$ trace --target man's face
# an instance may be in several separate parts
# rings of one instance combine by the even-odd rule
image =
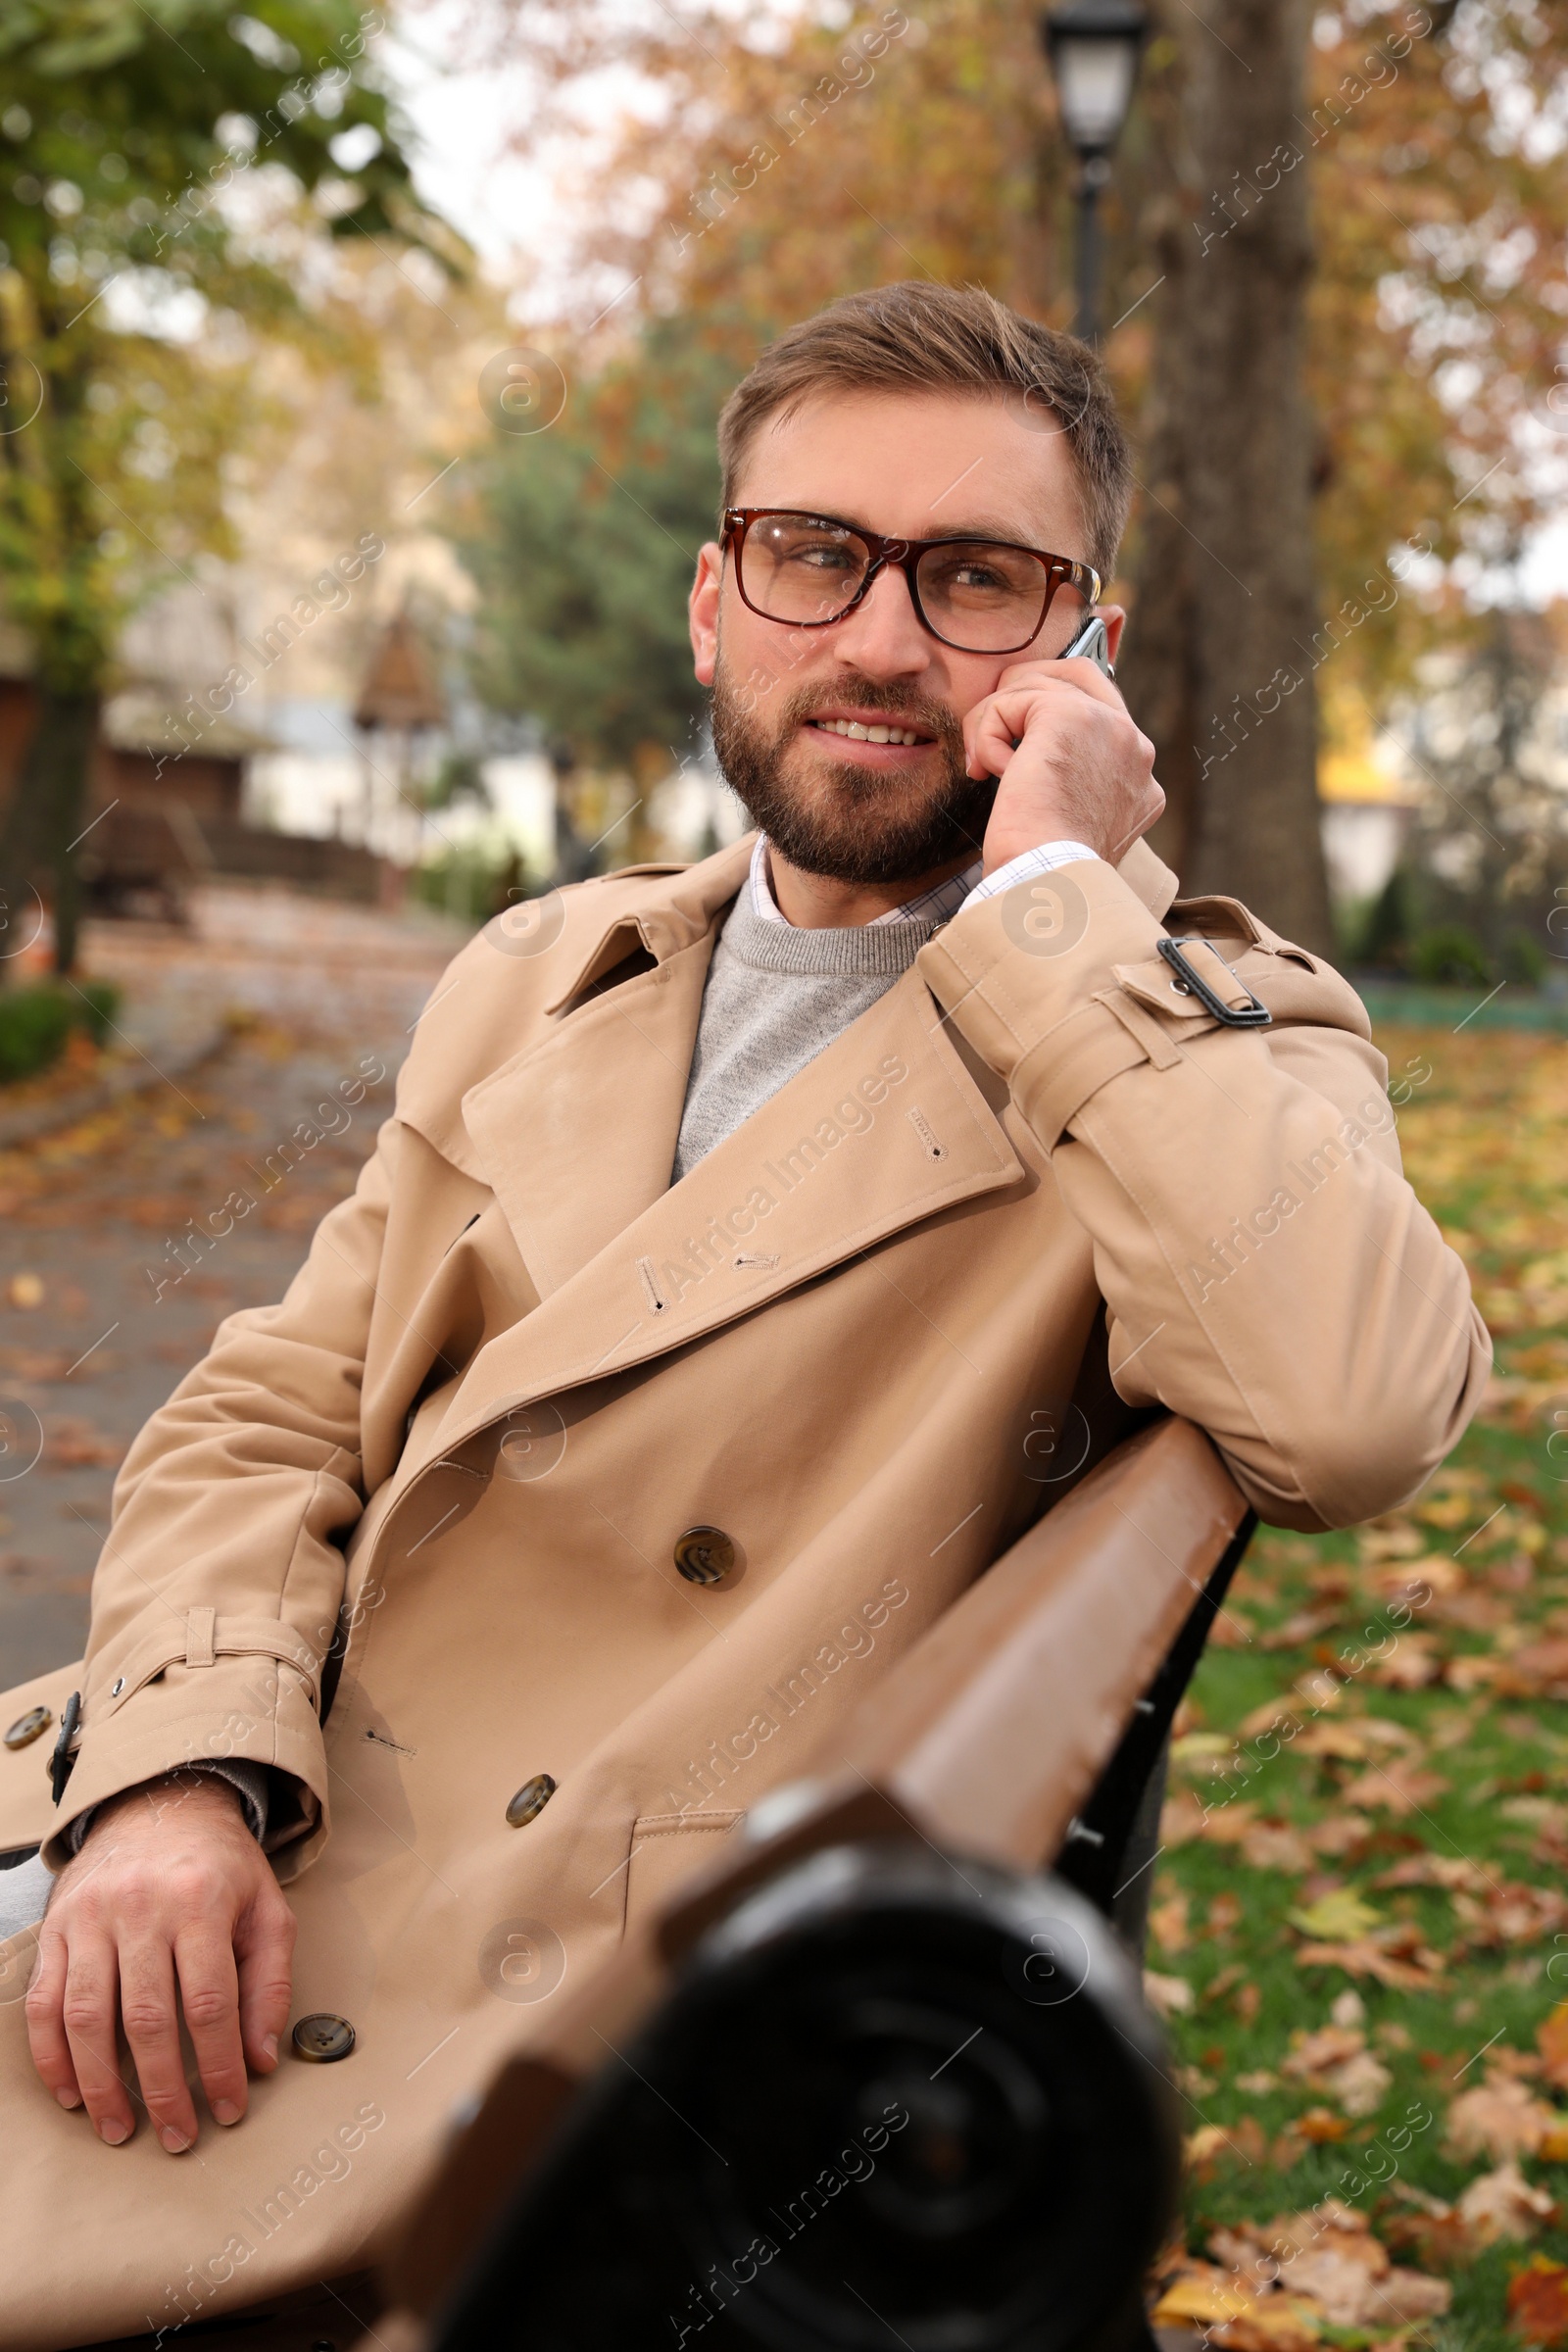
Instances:
[[[1011,667],[1059,655],[1084,621],[1086,606],[1072,590],[1059,591],[1032,646],[1002,655],[961,652],[942,643],[917,620],[905,574],[889,565],[854,612],[825,627],[795,627],[758,614],[743,603],[719,546],[704,547],[689,607],[697,676],[712,688],[714,746],[727,780],[783,857],[803,871],[853,883],[902,883],[977,857],[996,786],[966,777],[960,722]],[[1031,405],[956,394],[830,395],[761,428],[742,469],[734,504],[804,511],[896,537],[985,536],[1087,561],[1086,536],[1073,463],[1054,416]],[[846,722],[889,728],[915,741],[876,743],[834,731]],[[1106,612],[1114,648],[1121,615]]]

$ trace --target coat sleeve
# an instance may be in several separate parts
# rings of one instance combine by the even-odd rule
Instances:
[[[1098,1282],[1108,1308],[1111,1377],[1129,1404],[1160,1404],[1206,1430],[1263,1520],[1307,1531],[1354,1524],[1406,1500],[1457,1442],[1483,1395],[1492,1350],[1462,1265],[1403,1178],[1383,1059],[1353,990],[1320,960],[1279,939],[1229,900],[1178,906],[1169,934],[1116,870],[1094,859],[964,909],[922,953],[919,965],[951,1020],[1008,1085],[1014,1102],[1051,1158],[1063,1200],[1091,1237]],[[1267,1028],[1222,1025],[1156,951],[1160,938],[1199,932],[1213,943],[1182,949],[1197,974],[1235,1010],[1253,993],[1273,1015]]]
[[[274,1770],[271,1845],[316,1824],[326,1811],[326,1771],[318,1705],[320,1673],[335,1633],[346,1576],[342,1546],[364,1508],[359,1410],[400,1130],[394,1120],[384,1126],[353,1195],[321,1220],[306,1262],[278,1305],[237,1312],[221,1323],[209,1352],[138,1433],[116,1482],[110,1532],[95,1572],[76,1758],[44,1855],[57,1869],[69,1856],[71,1823],[111,1794],[195,1763],[240,1759]]]

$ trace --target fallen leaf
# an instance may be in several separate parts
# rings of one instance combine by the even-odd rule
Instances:
[[[35,1310],[43,1301],[45,1294],[43,1282],[34,1272],[21,1272],[11,1278],[7,1295],[12,1305],[23,1310]]]
[[[1359,1724],[1327,1720],[1308,1725],[1294,1743],[1298,1752],[1319,1757],[1331,1757],[1360,1762],[1371,1754],[1371,1745]]]
[[[1358,1851],[1374,1835],[1374,1825],[1364,1816],[1349,1810],[1338,1811],[1303,1832],[1306,1840],[1316,1854],[1325,1857],[1343,1858]]]
[[[1379,1923],[1380,1915],[1360,1898],[1352,1888],[1343,1887],[1322,1895],[1305,1908],[1289,1910],[1287,1916],[1291,1924],[1312,1938],[1358,1938]]]
[[[1303,2322],[1315,2314],[1329,2328],[1389,2329],[1391,2325],[1446,2311],[1451,2293],[1445,2281],[1394,2265],[1386,2245],[1372,2232],[1366,2216],[1331,2196],[1309,2211],[1283,2215],[1266,2224],[1241,2223],[1211,2232],[1210,2249],[1225,2262],[1238,2286],[1259,2281],[1256,2308],[1244,2319],[1254,2326],[1263,2322],[1273,2301],[1298,2301]],[[1272,2297],[1263,2281],[1278,2280]]]
[[[1154,2328],[1190,2321],[1205,2326],[1236,2318],[1253,2309],[1257,2298],[1216,2266],[1204,2266],[1202,2271],[1180,2278],[1167,2286],[1150,2318]]]
[[[1556,2216],[1557,2208],[1549,2193],[1527,2182],[1516,2161],[1510,2160],[1494,2171],[1480,2176],[1469,2183],[1456,2202],[1455,2213],[1473,2245],[1478,2249],[1504,2240],[1521,2242]]]
[[[1458,1888],[1479,1893],[1492,1886],[1494,1883],[1480,1865],[1461,1855],[1441,1855],[1424,1852],[1407,1856],[1372,1881],[1378,1888],[1422,1886],[1438,1886],[1451,1892]]]
[[[1358,2029],[1332,2024],[1311,2034],[1292,2034],[1292,2050],[1283,2063],[1283,2073],[1299,2079],[1309,2080],[1344,2062],[1364,2048],[1364,2034]]]
[[[1348,2116],[1359,2119],[1373,2114],[1382,2104],[1393,2082],[1393,2074],[1371,2052],[1363,2050],[1335,2069],[1324,2078],[1327,2087]]]
[[[1381,1688],[1398,1690],[1416,1690],[1429,1688],[1444,1676],[1444,1656],[1436,1637],[1422,1632],[1406,1632],[1399,1635],[1391,1654],[1368,1669],[1368,1680]]]
[[[1145,1970],[1143,1983],[1146,1999],[1156,2014],[1165,2019],[1190,2012],[1194,2008],[1195,1996],[1193,1985],[1187,1980]]]
[[[1250,1868],[1275,1870],[1292,1875],[1303,1874],[1313,1866],[1313,1852],[1300,1832],[1287,1824],[1273,1821],[1260,1821],[1249,1826],[1240,1841],[1242,1857]]]
[[[1313,2144],[1333,2143],[1345,2138],[1350,2127],[1347,2118],[1322,2107],[1312,2107],[1296,2120],[1295,2129],[1305,2139]]]
[[[1496,1669],[1492,1679],[1494,1688],[1507,1696],[1544,1696],[1557,1699],[1568,1697],[1568,1638],[1555,1638],[1522,1645],[1503,1658],[1493,1662]]]
[[[1559,2345],[1568,2335],[1568,2268],[1537,2253],[1526,2268],[1511,2278],[1506,2294],[1507,2315],[1513,2328],[1527,2341],[1544,2345]]]
[[[1344,1788],[1343,1794],[1348,1803],[1403,1815],[1423,1808],[1447,1789],[1450,1784],[1443,1777],[1428,1770],[1409,1758],[1395,1757],[1387,1764],[1374,1764]]]
[[[1427,1539],[1413,1523],[1392,1517],[1358,1529],[1356,1536],[1358,1552],[1364,1563],[1395,1558],[1406,1558],[1424,1552],[1428,1546]]]
[[[1297,1723],[1300,1712],[1298,1703],[1284,1697],[1274,1697],[1264,1702],[1245,1716],[1238,1727],[1238,1739],[1246,1741],[1275,1731],[1285,1739]]]
[[[1563,2120],[1519,2081],[1490,2072],[1484,2082],[1460,2094],[1449,2106],[1446,2140],[1450,2153],[1462,2158],[1482,2154],[1498,2162],[1537,2150],[1545,2134]]]
[[[1167,1798],[1162,1807],[1160,1821],[1160,1842],[1163,1848],[1172,1849],[1190,1841],[1203,1833],[1205,1820],[1205,1807],[1193,1790],[1183,1788]]]
[[[1241,1844],[1254,1822],[1256,1807],[1251,1801],[1237,1800],[1210,1806],[1200,1833],[1207,1841],[1223,1844]]]
[[[1415,1597],[1423,1587],[1434,1595],[1447,1594],[1458,1590],[1464,1582],[1462,1571],[1453,1560],[1443,1555],[1427,1554],[1379,1568],[1368,1580],[1375,1591],[1385,1598]]]
[[[1235,1752],[1237,1741],[1232,1734],[1196,1730],[1172,1740],[1169,1752],[1173,1760],[1180,1762],[1230,1755]]]
[[[1174,1954],[1180,1952],[1190,1940],[1188,1918],[1188,1900],[1185,1893],[1177,1892],[1152,1907],[1149,1914],[1149,1929],[1159,1948],[1163,1953]]]
[[[1447,1687],[1460,1693],[1489,1689],[1497,1684],[1503,1668],[1503,1661],[1496,1656],[1468,1654],[1450,1658],[1444,1669],[1443,1679]]]
[[[1473,1948],[1496,1949],[1505,1944],[1537,1944],[1568,1927],[1568,1897],[1554,1889],[1510,1883],[1490,1882],[1485,1895],[1461,1889],[1453,1894],[1454,1913]]]
[[[1258,1645],[1264,1650],[1275,1650],[1299,1646],[1332,1629],[1341,1621],[1342,1610],[1336,1603],[1298,1611],[1276,1628],[1260,1637]]]
[[[1369,1976],[1395,1989],[1429,1990],[1442,1975],[1441,1955],[1424,1951],[1421,1964],[1408,1961],[1367,1937],[1345,1943],[1316,1942],[1304,1945],[1295,1954],[1298,1966],[1336,1966],[1352,1976]]]
[[[1259,2069],[1236,2077],[1236,2087],[1250,2096],[1265,2096],[1279,2087],[1279,2077],[1267,2070]]]

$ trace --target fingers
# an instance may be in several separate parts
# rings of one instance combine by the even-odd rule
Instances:
[[[24,2005],[30,2050],[36,2071],[61,2105],[71,2110],[80,2106],[82,2098],[62,2016],[67,1967],[67,1947],[62,1937],[41,1931],[37,1961]]]
[[[1042,726],[1053,733],[1058,724],[1075,730],[1082,725],[1110,732],[1102,739],[1109,744],[1120,738],[1128,754],[1152,768],[1155,747],[1135,725],[1113,688],[1092,698],[1102,706],[1099,712],[1084,712],[1082,701],[1064,705],[1060,680],[1046,679],[1031,684],[1000,688],[969,710],[963,722],[967,771],[973,775],[1000,775],[1026,735]],[[1102,687],[1107,685],[1092,662],[1074,662],[1065,667],[1086,669]]]
[[[147,2113],[164,2148],[177,2154],[194,2144],[199,2125],[180,2041],[182,2011],[203,2090],[219,2124],[237,2123],[246,2110],[246,2054],[260,2072],[270,2072],[288,2011],[294,1919],[269,1864],[243,1825],[233,1800],[202,1794],[177,1807],[122,1805],[92,1829],[81,1853],[60,1874],[39,1936],[39,1957],[25,2002],[30,2045],[38,2075],[64,2106],[83,2105],[100,2135],[112,2146],[131,2136],[134,2091],[121,2071],[118,2032],[122,2027]]]
[[[239,2122],[247,2104],[246,2067],[240,2028],[239,1981],[231,1938],[208,1927],[177,1937],[173,1953],[182,2010],[193,2047],[201,2083],[216,2121],[223,2127]],[[142,2078],[150,2111],[154,2102]]]
[[[121,2014],[147,2113],[166,2150],[179,2154],[195,2142],[197,2128],[195,2110],[184,2076],[176,2011],[173,1955],[166,1938],[151,1935],[120,1947]]]
[[[1001,674],[995,692],[1004,693],[1021,690],[1035,691],[1065,685],[1117,709],[1126,708],[1118,688],[1097,663],[1084,655],[1015,663]]]
[[[246,2057],[256,2074],[270,2074],[277,2064],[278,2043],[287,2021],[292,1995],[291,1960],[296,1932],[295,1913],[270,1877],[270,1886],[243,1916],[235,1932],[234,1948],[238,1964],[239,2023]]]
[[[72,1940],[67,1958],[60,2012],[74,2074],[89,2117],[100,2137],[111,2146],[128,2139],[135,2126],[130,2097],[119,2071],[117,2038],[118,1970],[115,1946],[105,1934],[79,1930]]]

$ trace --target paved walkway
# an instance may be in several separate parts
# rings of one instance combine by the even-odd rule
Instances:
[[[222,1009],[238,1019],[226,1046],[196,1069],[0,1156],[0,1689],[80,1654],[91,1573],[107,1526],[113,1475],[137,1428],[205,1350],[219,1320],[236,1307],[276,1300],[301,1262],[319,1215],[350,1191],[392,1101],[392,1082],[421,1005],[464,933],[417,911],[399,916],[274,892],[213,888],[199,899],[190,935],[135,924],[88,926],[83,962],[91,973],[119,979],[140,1013],[152,1006],[168,1032]],[[302,1150],[297,1131],[305,1120],[321,1140]],[[224,1206],[234,1194],[255,1203],[242,1217]]]

